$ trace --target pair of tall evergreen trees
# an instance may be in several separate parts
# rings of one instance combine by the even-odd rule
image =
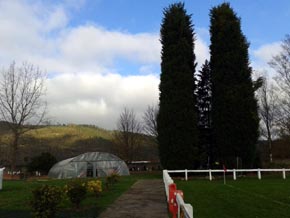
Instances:
[[[161,40],[162,46],[161,61],[161,73],[159,113],[157,119],[157,124],[160,160],[164,168],[170,169],[195,168],[200,166],[202,157],[210,156],[212,160],[223,162],[230,167],[234,167],[235,159],[239,156],[243,161],[243,165],[250,167],[255,156],[255,147],[258,136],[258,125],[257,102],[254,95],[255,90],[251,76],[252,71],[249,65],[248,50],[249,45],[241,30],[240,20],[227,2],[211,9],[210,14],[211,25],[210,30],[211,39],[210,52],[210,61],[204,64],[200,73],[200,77],[196,83],[195,76],[194,32],[190,14],[188,15],[182,3],[175,3],[165,9],[161,29]]]

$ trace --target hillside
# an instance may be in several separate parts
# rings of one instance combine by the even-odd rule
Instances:
[[[90,151],[99,151],[115,153],[114,151],[113,136],[114,132],[93,126],[83,125],[68,125],[64,126],[41,126],[29,131],[25,133],[20,142],[20,145],[17,164],[20,165],[25,165],[29,161],[31,157],[35,156],[43,152],[49,152],[55,156],[58,160],[62,160],[71,157]],[[11,137],[6,128],[1,125],[0,130],[0,164],[8,165],[9,150],[6,144],[10,137]],[[157,159],[157,151],[156,147],[150,146],[145,142],[142,150],[142,154],[138,159]]]

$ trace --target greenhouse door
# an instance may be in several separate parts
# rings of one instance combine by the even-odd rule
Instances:
[[[87,165],[87,177],[93,177],[93,164],[88,162]]]
[[[98,172],[97,165],[95,162],[93,165],[93,176],[94,178],[98,177]]]

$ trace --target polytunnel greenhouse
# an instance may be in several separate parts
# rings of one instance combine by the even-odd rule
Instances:
[[[48,176],[52,178],[57,178],[61,179],[66,178],[91,177],[103,177],[111,174],[116,173],[120,175],[129,175],[129,170],[126,164],[123,160],[116,156],[112,154],[103,152],[88,152],[75,157],[60,161],[53,166],[49,171]]]

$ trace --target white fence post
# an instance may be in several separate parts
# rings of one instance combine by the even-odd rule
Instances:
[[[286,179],[286,172],[284,167],[282,172],[283,176],[283,179]]]
[[[212,173],[210,168],[209,171],[209,180],[212,181]]]
[[[190,217],[193,218],[193,208],[191,204],[184,204],[184,206]]]
[[[183,210],[184,213],[186,213],[186,216],[183,217],[193,218],[193,209],[191,204],[186,204],[183,199],[181,195],[178,193],[176,196],[176,201],[178,206],[178,210],[177,217],[180,218],[181,218],[181,211]]]
[[[185,170],[185,181],[189,180],[188,179],[188,172],[186,168]]]
[[[233,180],[236,180],[236,171],[237,170],[233,169]]]
[[[168,188],[169,184],[170,184],[174,183],[174,182],[168,173],[168,172],[167,170],[163,170],[163,180],[165,188],[166,195],[167,199],[168,202],[169,200],[169,186]]]
[[[0,168],[0,190],[2,190],[2,186],[3,176],[3,172],[5,168]]]
[[[258,179],[261,180],[261,171],[259,167],[257,172],[258,176]]]
[[[189,204],[185,204],[183,198],[180,193],[177,193],[176,196],[176,202],[178,206],[178,218],[180,218],[181,211],[183,211],[184,214],[186,214],[186,218],[193,218],[193,210],[191,205]],[[163,180],[165,187],[166,194],[167,196],[167,202],[169,202],[168,196],[169,198],[168,191],[168,185],[174,183],[173,179],[170,176],[167,170],[163,170]],[[184,171],[185,173],[187,179],[187,175],[188,171],[187,170]],[[177,172],[183,172],[183,170],[181,170]],[[168,171],[171,172],[175,172],[173,171]]]

